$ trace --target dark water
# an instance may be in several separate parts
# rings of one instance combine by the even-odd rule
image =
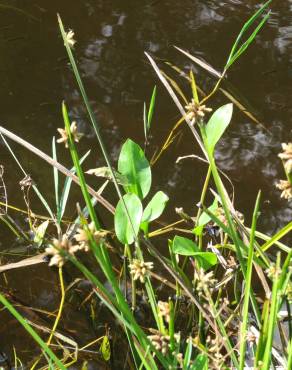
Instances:
[[[29,1],[22,0],[1,2],[18,9],[8,9],[0,5],[0,77],[0,124],[51,155],[51,140],[57,128],[63,126],[60,109],[62,100],[66,100],[72,118],[76,119],[85,136],[79,147],[83,154],[89,147],[93,151],[85,167],[96,167],[104,164],[70,70],[57,26],[56,13],[60,13],[64,23],[75,31],[77,42],[75,51],[89,96],[113,161],[117,160],[121,144],[128,137],[144,145],[142,115],[144,99],[148,100],[154,85],[158,85],[157,107],[152,127],[152,137],[148,152],[149,158],[160,145],[180,116],[146,60],[144,51],[168,60],[187,72],[193,64],[172,47],[177,45],[206,60],[220,71],[224,65],[231,46],[242,24],[261,2],[236,0],[222,1],[209,0],[121,1],[98,0],[86,1]],[[228,80],[266,128],[264,129],[236,110],[232,123],[220,145],[217,155],[218,164],[233,181],[236,191],[236,207],[245,214],[248,223],[258,189],[263,191],[263,199],[260,229],[267,233],[273,233],[292,219],[291,203],[280,199],[275,183],[284,176],[278,154],[282,142],[292,141],[292,25],[292,0],[274,0],[268,22],[253,45],[228,74]],[[199,153],[188,129],[184,128],[180,137],[155,166],[153,192],[161,188],[172,200],[162,221],[170,222],[176,219],[173,207],[182,206],[189,214],[194,214],[207,169],[200,163],[190,160],[175,164],[177,156]],[[21,301],[30,306],[51,311],[56,310],[59,298],[58,279],[56,274],[43,266],[16,270],[6,273],[7,284],[2,275],[0,282]],[[54,202],[52,169],[20,146],[12,145],[21,162],[53,206]],[[32,343],[8,314],[0,312],[0,350],[10,354],[14,343],[20,358],[26,358],[26,351],[32,349]],[[5,165],[5,178],[10,204],[26,208],[18,183],[23,177],[7,150],[0,143],[0,164]],[[82,343],[93,336],[81,310],[68,309],[64,322],[65,327],[73,337],[81,337],[70,331],[70,322],[74,319],[74,329],[84,333]],[[0,223],[0,250],[12,251],[19,247],[14,237],[4,225]],[[208,74],[194,66],[200,86],[206,90],[215,83]],[[78,189],[74,187],[68,216],[72,215],[76,201],[80,200]],[[63,147],[59,147],[58,159],[70,167],[70,161]],[[227,101],[219,93],[212,101],[213,109]],[[36,200],[33,204],[33,211],[45,212]],[[190,92],[182,79],[176,76],[189,97]],[[115,203],[112,189],[106,194]],[[8,255],[2,255],[2,263],[9,261]],[[96,180],[95,187],[101,182]],[[291,237],[286,240],[291,243]]]

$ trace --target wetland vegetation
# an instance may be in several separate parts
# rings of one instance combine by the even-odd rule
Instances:
[[[166,369],[245,369],[292,368],[292,280],[291,219],[270,236],[259,227],[264,202],[261,188],[254,189],[254,205],[247,218],[237,208],[237,189],[231,176],[218,165],[217,149],[233,121],[235,112],[267,130],[242,99],[229,88],[227,73],[249,49],[269,19],[271,1],[267,1],[253,13],[243,25],[220,72],[203,60],[178,47],[177,51],[190,61],[193,67],[186,71],[174,64],[145,51],[149,74],[155,71],[157,82],[143,108],[143,126],[139,127],[144,136],[138,144],[131,136],[124,141],[114,162],[87,93],[75,53],[78,43],[78,35],[64,25],[58,14],[58,24],[70,65],[103,161],[103,166],[90,168],[86,163],[96,149],[80,150],[80,145],[85,139],[77,120],[72,118],[72,108],[64,98],[59,111],[64,125],[57,129],[58,137],[52,137],[50,157],[24,138],[1,126],[1,150],[7,150],[24,176],[16,191],[21,192],[26,209],[11,205],[7,196],[9,189],[5,183],[5,163],[1,163],[1,223],[29,251],[29,257],[0,264],[1,284],[1,311],[16,319],[27,333],[31,341],[24,360],[18,350],[17,339],[9,356],[0,348],[0,362],[4,369]],[[175,222],[160,222],[171,200],[165,189],[163,178],[154,189],[155,176],[160,176],[153,169],[165,154],[172,150],[183,126],[187,126],[197,154],[177,155],[176,164],[192,161],[193,172],[198,165],[203,166],[202,179],[194,187],[201,185],[199,195],[187,201],[192,205],[187,211],[174,201]],[[24,299],[11,289],[6,274],[15,271],[20,272],[39,264],[43,265],[54,274],[59,297],[57,308],[40,308],[27,305]],[[156,151],[152,151],[151,142],[156,130],[155,123],[159,102],[158,83],[163,86],[179,113],[179,118]],[[44,193],[24,167],[22,159],[14,148],[16,144],[37,156],[52,168],[53,186],[50,190],[54,195]],[[278,194],[288,206],[292,198],[292,142],[286,141],[275,155],[282,166],[282,179],[275,179]],[[216,80],[208,91],[200,83],[197,68]],[[219,107],[215,99],[219,93],[224,99]],[[79,198],[72,206],[73,188]],[[59,163],[65,154],[69,167]],[[40,207],[34,209],[36,198]],[[18,214],[25,216],[20,223]]]

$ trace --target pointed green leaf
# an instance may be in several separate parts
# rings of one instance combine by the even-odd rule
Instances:
[[[160,217],[163,212],[167,202],[168,202],[169,198],[164,192],[160,191],[158,191],[153,197],[148,204],[143,213],[142,222],[150,222]]]
[[[146,104],[144,101],[143,110],[143,119],[144,133],[145,139],[147,142],[148,133],[147,118],[147,113]]]
[[[234,104],[231,103],[224,105],[218,109],[214,112],[205,128],[206,132],[207,142],[207,144],[210,150],[213,151],[217,143],[223,135],[231,120],[233,109],[233,105]]]
[[[208,270],[211,267],[217,264],[217,257],[215,253],[211,252],[196,252],[193,254],[194,260],[195,258],[198,262],[200,267],[204,269],[204,270]]]
[[[118,203],[116,209],[114,219],[115,226],[115,230],[117,237],[121,243],[126,244],[132,244],[134,241],[138,233],[143,211],[141,202],[139,198],[134,194],[126,194]],[[125,207],[125,205],[128,211],[128,215]],[[131,220],[130,223],[129,216]]]
[[[187,256],[191,256],[198,261],[200,267],[206,270],[213,266],[217,264],[217,257],[214,253],[210,252],[206,252],[200,251],[196,243],[191,240],[184,237],[176,236],[175,237],[173,241],[172,248],[172,249],[174,253],[181,255]]]
[[[173,241],[172,248],[174,253],[187,256],[193,256],[194,254],[195,253],[199,251],[199,247],[196,244],[196,243],[189,239],[184,237],[176,236],[175,236]]]
[[[148,161],[145,156],[143,151],[138,144],[129,139],[123,144],[120,154],[118,162],[118,169],[119,173],[127,178],[130,185],[124,187],[127,193],[133,193],[137,195],[141,199],[145,198],[149,191],[151,186],[151,169]]]
[[[156,99],[157,89],[155,85],[154,87],[151,98],[149,109],[147,117],[147,131],[148,133],[150,129],[153,116],[154,110]]]
[[[191,87],[192,89],[193,98],[196,104],[199,104],[199,100],[198,96],[196,83],[195,78],[195,77],[192,70],[190,70]]]

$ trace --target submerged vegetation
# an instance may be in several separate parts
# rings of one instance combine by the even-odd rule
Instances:
[[[225,182],[231,180],[217,167],[215,154],[217,145],[232,120],[234,106],[252,119],[256,120],[234,97],[221,87],[227,71],[246,50],[268,18],[269,0],[245,23],[232,48],[222,73],[183,50],[178,49],[195,63],[217,77],[217,83],[208,95],[197,84],[193,71],[185,76],[189,83],[190,98],[185,97],[178,84],[159,68],[152,56],[145,54],[179,110],[182,118],[176,124],[161,149],[149,161],[146,155],[157,92],[155,86],[148,107],[144,104],[144,149],[129,138],[122,146],[117,165],[111,163],[74,58],[75,35],[72,30],[66,32],[59,16],[58,21],[66,50],[91,123],[105,160],[105,167],[83,171],[88,153],[81,157],[77,148],[82,136],[75,121],[71,122],[66,102],[61,103],[64,127],[57,130],[62,137],[52,141],[52,158],[6,129],[0,126],[2,140],[21,169],[21,164],[5,138],[11,139],[42,158],[53,167],[56,207],[54,211],[27,172],[21,186],[26,204],[30,233],[23,232],[9,215],[2,166],[0,174],[4,199],[1,203],[1,219],[22,241],[33,242],[38,252],[37,256],[13,264],[0,266],[0,274],[12,268],[44,262],[58,271],[61,299],[51,327],[41,328],[19,312],[4,290],[0,295],[0,302],[19,322],[39,345],[39,353],[25,368],[38,369],[65,369],[76,363],[83,369],[87,369],[86,350],[113,368],[142,369],[212,369],[249,367],[266,370],[276,366],[292,369],[292,330],[291,307],[292,299],[291,266],[292,248],[279,241],[292,230],[292,221],[272,236],[261,233],[257,227],[261,206],[261,192],[256,196],[251,223],[248,227],[242,214],[234,208],[234,194],[230,195]],[[202,152],[202,160],[206,165],[206,175],[200,199],[190,199],[197,206],[193,215],[189,215],[181,208],[176,209],[178,221],[158,229],[155,222],[163,213],[169,199],[162,189],[147,200],[152,184],[152,166],[172,144],[178,128],[185,121]],[[118,353],[119,364],[113,363],[114,351],[110,333],[107,328],[101,336],[83,346],[59,329],[66,301],[77,280],[87,282],[91,293],[83,299],[82,305],[90,302],[91,321],[101,320],[93,312],[97,306],[116,320],[107,324],[120,332],[118,348],[123,345],[123,353]],[[292,143],[285,143],[280,157],[286,178],[277,184],[283,198],[292,201]],[[64,216],[72,182],[80,186],[84,204],[77,204],[75,217],[69,221]],[[48,213],[48,217],[35,215],[30,206],[30,190],[34,191]],[[57,162],[57,143],[70,153],[73,164],[71,171]],[[115,208],[102,195],[104,188],[112,184],[119,199]],[[212,112],[212,98],[219,90],[231,101]],[[97,212],[97,203],[112,214],[112,224],[106,229]],[[105,178],[104,184],[96,191],[86,183],[87,174]],[[63,274],[68,265],[75,266],[77,279],[66,287]],[[24,368],[15,347],[15,368]],[[67,177],[60,194],[60,173]],[[164,249],[158,248],[156,242],[158,237],[163,239]],[[261,288],[262,295],[255,292],[255,284]],[[209,204],[207,194],[211,194],[214,200]],[[142,305],[148,314],[141,315]]]

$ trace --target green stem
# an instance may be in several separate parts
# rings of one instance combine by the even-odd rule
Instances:
[[[242,315],[243,319],[241,327],[240,336],[240,359],[239,370],[243,370],[245,363],[246,341],[247,328],[248,320],[249,306],[251,283],[253,262],[254,248],[255,233],[258,215],[259,205],[261,193],[259,192],[257,197],[255,206],[253,214],[251,231],[247,267],[245,283],[244,301]]]

